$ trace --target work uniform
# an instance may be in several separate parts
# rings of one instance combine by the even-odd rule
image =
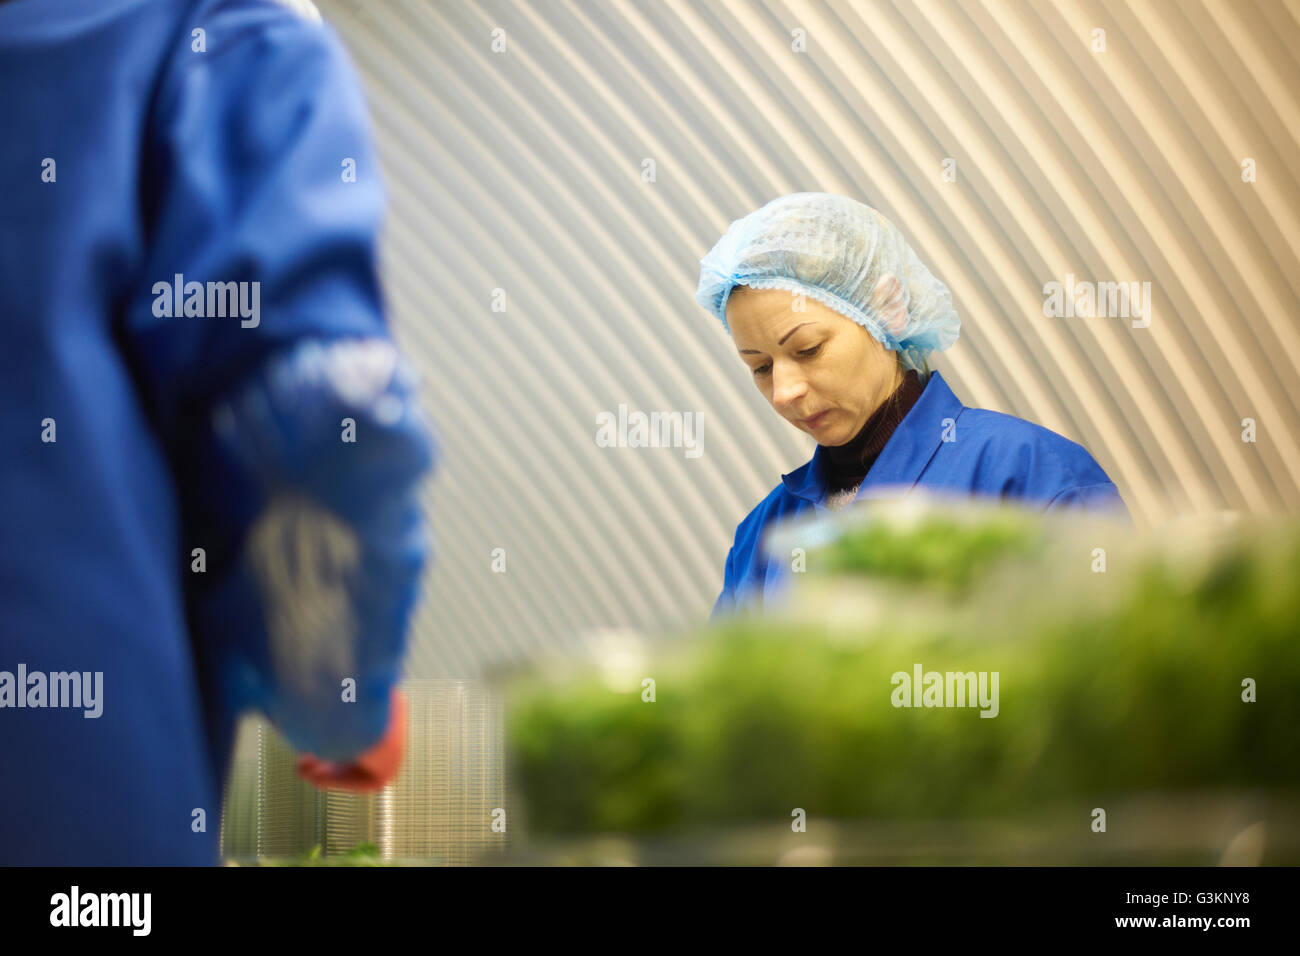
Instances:
[[[1019,501],[1049,510],[1076,507],[1129,517],[1115,485],[1085,448],[1043,427],[1005,414],[964,406],[937,371],[932,371],[919,398],[895,428],[859,487],[853,502],[902,496],[916,486],[936,493]],[[782,481],[739,524],[725,564],[724,587],[715,604],[710,620],[741,608],[754,609],[779,601],[789,585],[790,572],[786,558],[769,558],[761,548],[764,531],[779,521],[828,513],[828,450],[819,444],[810,461],[782,477]]]
[[[385,729],[425,544],[412,488],[434,458],[433,438],[418,423],[410,384],[399,381],[378,287],[375,244],[385,204],[359,83],[333,31],[269,0],[14,0],[0,4],[0,264],[0,673],[102,674],[101,713],[60,706],[27,687],[0,688],[1,864],[215,864],[223,777],[238,712],[256,707],[272,717],[298,749],[341,760],[372,745]],[[340,681],[298,668],[324,653],[356,684],[356,701],[343,701]],[[216,283],[240,289],[248,313],[211,315]],[[288,642],[304,612],[321,614],[321,640],[295,648]],[[261,551],[251,565],[243,545],[250,536]],[[350,574],[354,591],[327,577]],[[209,290],[192,301],[190,281]]]

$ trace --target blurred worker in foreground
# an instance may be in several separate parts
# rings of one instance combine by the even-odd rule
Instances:
[[[0,818],[0,864],[215,864],[223,785],[237,715],[260,708],[302,754],[300,774],[318,784],[374,790],[396,774],[404,744],[404,700],[395,687],[428,543],[415,491],[436,458],[434,439],[419,413],[414,380],[386,329],[374,255],[384,202],[359,83],[330,28],[277,0],[10,0],[0,3],[0,191],[0,316],[6,337],[0,363],[0,763],[5,773],[5,812]]]
[[[994,411],[966,407],[928,364],[928,354],[954,344],[961,328],[948,288],[928,271],[895,225],[874,209],[850,198],[823,193],[798,193],[778,198],[735,222],[702,260],[696,300],[727,328],[758,389],[783,418],[819,443],[811,460],[788,475],[740,523],[725,564],[724,583],[712,617],[777,601],[790,582],[786,560],[770,558],[761,547],[765,529],[794,517],[825,513],[856,501],[903,496],[915,487],[938,493],[1015,501],[1047,510],[1083,508],[1132,522],[1114,484],[1085,448],[1041,426]]]

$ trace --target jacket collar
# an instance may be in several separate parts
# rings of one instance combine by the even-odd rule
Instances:
[[[855,500],[885,497],[896,487],[914,485],[943,440],[945,418],[955,421],[964,407],[937,370],[932,370],[923,393],[896,428],[862,483]],[[782,475],[782,482],[789,493],[816,505],[819,510],[825,507],[827,484],[825,449],[818,444],[811,460],[792,472]]]

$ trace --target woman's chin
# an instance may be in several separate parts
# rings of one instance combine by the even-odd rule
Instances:
[[[829,425],[820,428],[804,426],[803,430],[814,438],[820,445],[831,447],[839,446],[849,441],[852,435],[843,433],[843,429],[833,425]]]

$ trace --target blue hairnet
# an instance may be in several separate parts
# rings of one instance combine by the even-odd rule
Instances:
[[[726,304],[735,285],[803,293],[864,326],[884,347],[900,352],[904,366],[920,370],[928,352],[949,348],[958,338],[960,324],[948,288],[925,268],[896,226],[875,209],[849,198],[825,193],[804,192],[783,196],[731,224],[723,236],[700,262],[701,272],[695,299],[726,325]]]

